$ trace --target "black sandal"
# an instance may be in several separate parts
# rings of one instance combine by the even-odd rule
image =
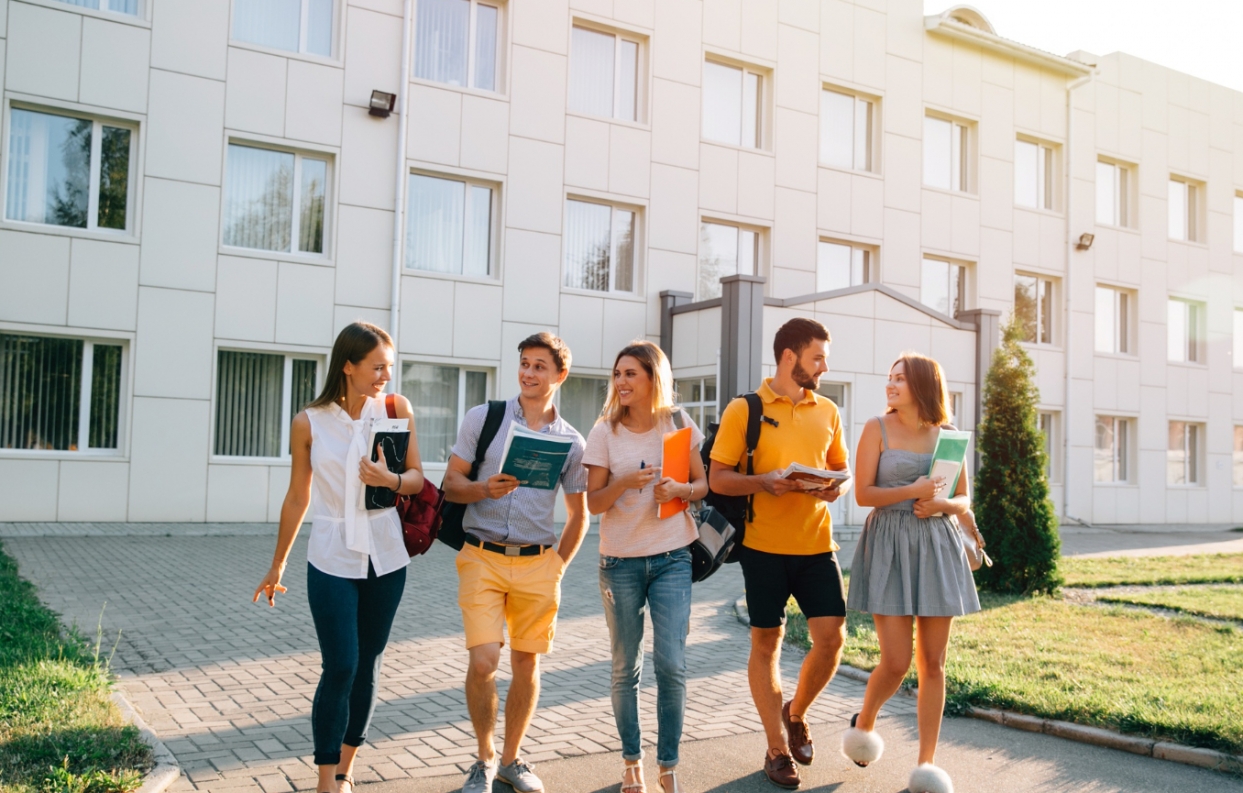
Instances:
[[[349,784],[351,789],[351,793],[353,793],[354,788],[356,787],[355,782],[352,776],[345,774],[337,774],[334,778],[338,781],[343,781]]]

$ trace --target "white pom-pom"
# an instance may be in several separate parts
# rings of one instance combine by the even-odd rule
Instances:
[[[884,749],[884,740],[874,731],[866,731],[852,727],[843,734],[841,751],[844,756],[857,764],[869,764],[880,759]]]
[[[954,793],[952,781],[947,773],[938,767],[930,763],[920,765],[912,771],[908,781],[908,793]]]

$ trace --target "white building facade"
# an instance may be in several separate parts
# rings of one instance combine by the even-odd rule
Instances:
[[[965,7],[926,17],[920,0],[206,0],[0,0],[0,521],[276,521],[288,481],[288,420],[318,389],[335,332],[359,317],[391,329],[398,345],[398,388],[414,402],[425,468],[440,471],[466,408],[514,392],[517,341],[544,328],[563,336],[575,354],[561,409],[585,433],[596,414],[615,351],[636,336],[663,341],[672,357],[682,400],[702,422],[714,418],[735,353],[720,329],[738,274],[756,290],[750,330],[767,347],[777,326],[792,315],[817,316],[835,336],[824,391],[841,404],[851,435],[882,408],[887,367],[906,348],[934,354],[948,370],[958,424],[975,426],[982,357],[995,343],[997,322],[1018,311],[1036,364],[1056,505],[1068,518],[1093,523],[1224,524],[1243,520],[1243,311],[1243,94],[1123,54],[1058,56],[998,36],[984,17]],[[371,115],[373,90],[397,96],[392,116]],[[846,506],[838,520],[860,523],[864,511]],[[771,350],[749,371],[770,372]]]

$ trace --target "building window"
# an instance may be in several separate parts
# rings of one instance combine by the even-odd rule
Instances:
[[[489,370],[413,362],[405,362],[402,367],[401,392],[411,403],[414,415],[420,455],[423,463],[444,463],[448,461],[461,421],[469,409],[487,402],[491,391]]]
[[[970,140],[969,127],[962,123],[927,115],[924,122],[924,184],[931,187],[967,193],[970,188]]]
[[[718,406],[716,377],[699,377],[697,378],[684,378],[675,380],[674,385],[678,403],[687,413],[704,434],[708,434],[708,426],[718,421]]]
[[[139,7],[138,0],[62,0],[65,4],[96,10],[107,11],[135,16],[139,16]]]
[[[558,391],[559,405],[559,415],[586,438],[602,412],[607,395],[609,379],[605,377],[581,376],[568,376]]]
[[[720,279],[736,274],[757,275],[759,266],[761,234],[760,230],[711,222],[701,222],[697,299],[701,300],[721,297]]]
[[[1049,344],[1054,343],[1053,330],[1055,319],[1054,281],[1040,276],[1016,273],[1014,291],[1014,312],[1019,319],[1022,331],[1022,340],[1030,343]]]
[[[1167,456],[1167,484],[1172,485],[1202,485],[1202,466],[1200,461],[1203,437],[1203,429],[1202,425],[1181,421],[1169,421]]]
[[[1236,308],[1233,312],[1233,347],[1232,351],[1233,365],[1236,369],[1243,368],[1243,309]]]
[[[1237,488],[1243,488],[1243,426],[1236,425],[1233,429],[1232,476],[1233,486]]]
[[[1046,457],[1045,473],[1048,481],[1052,482],[1060,480],[1056,463],[1057,453],[1059,447],[1058,424],[1059,417],[1057,413],[1044,411],[1039,411],[1038,416],[1038,424],[1043,440]]]
[[[1094,467],[1094,481],[1099,482],[1110,482],[1123,483],[1129,480],[1130,419],[1107,416],[1097,416],[1095,430]]]
[[[922,264],[921,293],[921,302],[934,310],[951,317],[956,317],[961,310],[965,309],[966,295],[966,269],[963,265],[939,259],[924,258]]]
[[[406,267],[410,269],[483,277],[491,275],[494,193],[492,186],[467,180],[410,174],[408,188],[409,199],[406,244]]]
[[[749,69],[710,61],[705,61],[703,94],[704,98],[703,121],[703,137],[709,140],[750,148],[761,148],[763,144],[763,75]]]
[[[1054,206],[1055,184],[1055,171],[1053,149],[1047,145],[1019,139],[1015,145],[1015,201],[1017,205],[1041,209],[1052,210]]]
[[[225,193],[224,245],[269,251],[320,254],[324,252],[325,201],[329,166],[327,159],[303,154],[229,143]]]
[[[1096,223],[1102,225],[1125,227],[1132,224],[1130,206],[1130,171],[1126,166],[1112,162],[1098,161],[1096,176]]]
[[[634,292],[636,288],[635,267],[635,239],[637,214],[634,210],[595,202],[567,199],[565,243],[565,287],[606,292]]]
[[[640,44],[639,40],[575,25],[572,32],[569,109],[574,112],[631,121],[638,121]]]
[[[1233,202],[1233,250],[1237,253],[1243,253],[1243,195],[1235,194]]]
[[[1168,360],[1176,362],[1204,363],[1203,347],[1204,329],[1204,308],[1202,304],[1172,298],[1168,303]]]
[[[124,359],[124,347],[115,341],[0,333],[0,449],[62,451],[116,450],[118,446],[122,375]]]
[[[1202,241],[1202,234],[1199,219],[1199,211],[1202,193],[1198,185],[1178,179],[1170,179],[1168,191],[1169,233],[1170,239],[1188,241]]]
[[[414,65],[414,77],[421,79],[489,91],[497,91],[501,22],[500,6],[473,0],[418,0]]]
[[[824,89],[821,93],[820,159],[823,164],[841,168],[868,171],[873,170],[872,157],[873,125],[873,101],[834,90]]]
[[[816,291],[821,292],[841,289],[868,283],[871,278],[870,270],[872,251],[867,248],[844,243],[821,240],[818,245]]]
[[[318,390],[318,365],[315,359],[275,353],[229,350],[219,350],[218,359],[214,455],[229,457],[281,458],[289,456],[291,422],[294,416],[316,397]]]
[[[130,213],[130,185],[133,181],[133,149],[136,137],[134,129],[87,118],[11,108],[10,119],[6,204],[6,218],[12,220],[92,230],[127,230]]]
[[[1133,296],[1128,292],[1098,285],[1095,290],[1095,350],[1102,353],[1121,354],[1131,354],[1130,327],[1130,317],[1132,312]]]
[[[331,57],[333,53],[333,27],[336,0],[234,0],[232,39],[276,49]]]
[[[963,401],[963,396],[961,392],[949,392],[950,401],[949,408],[950,414],[948,422],[953,425],[961,428],[961,423],[965,418],[962,413]]]

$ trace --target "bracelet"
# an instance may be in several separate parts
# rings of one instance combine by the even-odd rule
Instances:
[[[400,490],[402,481],[400,473],[397,473],[397,486],[394,492],[399,492]]]

